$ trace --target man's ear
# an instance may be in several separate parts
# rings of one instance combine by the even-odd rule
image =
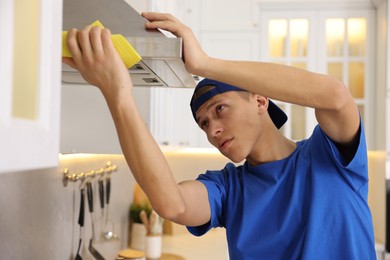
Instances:
[[[258,111],[259,113],[263,113],[267,111],[268,110],[268,106],[269,102],[268,103],[268,98],[257,94],[253,94],[255,95],[255,98],[257,103]]]

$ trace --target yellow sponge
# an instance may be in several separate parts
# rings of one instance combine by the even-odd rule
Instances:
[[[126,39],[123,35],[117,34],[113,34],[115,35],[111,35],[111,39],[122,60],[125,64],[127,68],[130,68],[137,63],[142,59],[141,57]],[[63,31],[62,34],[62,57],[73,57],[67,47],[66,40],[67,35],[67,31]],[[92,22],[92,26],[99,26],[103,28],[105,27],[98,20],[93,23]]]

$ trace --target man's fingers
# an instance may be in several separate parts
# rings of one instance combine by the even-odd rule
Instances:
[[[172,15],[167,13],[145,12],[143,12],[141,15],[145,18],[151,22],[156,21],[164,21],[181,22]]]
[[[111,34],[110,30],[95,26],[96,27],[88,26],[83,29],[79,31],[76,29],[72,29],[68,31],[67,42],[69,50],[72,54],[73,59],[64,59],[63,62],[74,68],[78,67],[80,69],[86,65],[90,65],[96,62],[104,59],[104,55],[108,54],[112,55],[114,50],[116,51],[111,39]]]
[[[85,27],[85,28],[78,32],[77,37],[78,42],[80,47],[83,58],[85,61],[89,61],[92,62],[93,58],[93,52],[90,37],[90,33],[92,26],[90,25],[88,26]]]
[[[73,58],[63,57],[62,58],[62,63],[64,63],[75,69],[77,69],[77,67],[74,61],[73,62]]]
[[[81,51],[77,38],[78,30],[74,28],[73,28],[69,30],[67,34],[67,38],[66,40],[67,46],[73,57],[74,56],[78,57],[81,53]]]
[[[114,50],[115,49],[113,43],[111,39],[111,31],[108,29],[104,29],[101,33],[101,41],[103,49],[105,53],[110,52],[110,50]]]
[[[96,55],[102,55],[104,52],[102,41],[101,39],[102,35],[102,28],[98,26],[95,26],[91,28],[89,36],[93,54]]]
[[[145,24],[145,27],[149,29],[157,29],[157,28],[169,31],[177,36],[179,36],[180,32],[180,27],[185,26],[180,21],[170,14],[147,12],[141,13],[149,22]]]

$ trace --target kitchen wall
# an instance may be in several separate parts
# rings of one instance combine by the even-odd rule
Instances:
[[[128,211],[133,195],[134,180],[122,156],[118,155],[61,155],[59,167],[39,170],[7,173],[1,175],[0,188],[0,259],[38,259],[42,260],[65,259],[74,259],[74,255],[77,250],[79,234],[79,227],[77,223],[79,210],[80,193],[79,189],[80,183],[70,183],[64,188],[63,181],[63,169],[68,168],[73,173],[99,169],[106,165],[106,161],[110,161],[118,167],[118,171],[111,174],[112,190],[109,216],[116,224],[115,231],[121,239],[114,242],[96,243],[96,248],[108,259],[114,259],[117,251],[127,247],[127,225]],[[97,195],[96,180],[93,179],[95,216],[97,220],[101,213]],[[91,236],[90,217],[86,206],[85,225],[85,239],[89,240]],[[84,259],[92,259],[85,254]]]
[[[128,234],[128,210],[133,198],[133,190],[135,181],[122,155],[105,155],[69,154],[60,156],[59,167],[46,169],[7,173],[1,174],[0,189],[0,248],[1,255],[0,259],[38,259],[42,260],[65,259],[73,259],[77,250],[79,235],[78,219],[80,196],[80,182],[70,182],[64,187],[63,180],[63,170],[68,167],[70,173],[77,173],[100,169],[105,166],[108,160],[117,165],[118,171],[111,174],[112,192],[109,209],[110,217],[115,223],[115,231],[120,237],[120,241],[95,243],[96,248],[108,259],[114,259],[116,254],[120,249],[127,248]],[[167,148],[165,153],[177,181],[193,179],[199,174],[208,169],[221,169],[228,160],[217,152],[203,149],[183,149]],[[98,220],[101,212],[98,201],[98,191],[95,178],[92,182],[94,189],[94,205],[95,209],[94,218]],[[86,205],[84,240],[88,240],[91,236],[90,216]],[[86,248],[82,259],[92,259]]]

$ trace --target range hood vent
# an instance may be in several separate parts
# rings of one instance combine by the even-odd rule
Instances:
[[[113,34],[122,34],[134,48],[142,56],[142,61],[135,65],[129,69],[134,86],[165,87],[187,87],[191,88],[195,87],[196,83],[193,77],[185,69],[182,59],[182,38],[167,38],[163,33],[158,30],[146,30],[145,27],[147,20],[123,0],[63,0],[63,30],[65,31],[71,28],[82,28],[96,20],[101,21],[104,26],[110,29]],[[63,63],[62,72],[62,82],[69,84],[81,84],[86,83],[77,71]]]

